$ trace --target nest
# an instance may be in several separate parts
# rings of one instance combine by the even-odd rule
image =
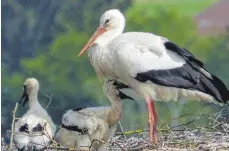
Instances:
[[[138,136],[140,137],[131,137],[127,139],[122,138],[119,136],[120,137],[115,137],[114,136],[113,141],[120,145],[118,145],[114,144],[110,145],[108,150],[112,151],[125,150],[137,151],[144,150],[158,150],[165,151],[163,150],[170,151],[177,151],[198,150],[206,151],[213,150],[221,150],[219,151],[226,150],[224,151],[229,150],[229,133],[221,132],[209,132],[205,130],[207,129],[198,129],[194,130],[186,130],[181,132],[163,133],[160,137],[158,143],[158,145],[156,146],[151,145],[148,140],[140,135]]]
[[[171,127],[169,127],[165,121],[158,130],[158,144],[156,145],[151,144],[148,139],[148,130],[136,130],[124,132],[117,132],[115,136],[108,142],[106,142],[99,140],[95,140],[107,144],[107,151],[141,151],[139,150],[151,151],[157,150],[158,151],[195,151],[199,150],[204,151],[211,151],[209,150],[218,151],[229,151],[229,116],[228,109],[223,109],[217,113],[212,115],[208,115],[198,114],[190,114],[182,115],[174,119],[182,118],[186,116],[192,115],[196,115],[194,119],[186,123],[178,125]],[[6,144],[2,137],[1,144],[1,150],[6,151],[10,150],[12,151],[16,151],[15,146],[12,141],[13,133],[13,128],[15,117],[15,111],[18,109],[16,104],[14,111],[12,124],[10,144]],[[53,139],[53,143],[49,146],[45,146],[47,151],[58,151],[62,150],[75,151],[77,150],[63,146],[59,146]],[[208,118],[210,122],[206,125],[193,128],[188,128],[191,123],[195,123],[196,120],[202,118],[200,117]],[[86,150],[91,150],[88,146]],[[120,124],[121,130],[123,126]]]
[[[128,138],[126,138],[125,133],[118,136],[113,137],[111,141],[111,145],[109,146],[108,150],[112,151],[125,150],[136,151],[141,150],[174,151],[195,151],[199,150],[204,151],[208,151],[212,150],[219,151],[229,151],[229,119],[228,114],[222,114],[225,110],[221,110],[220,112],[213,115],[208,116],[210,120],[207,126],[196,127],[192,129],[186,127],[189,125],[189,124],[195,122],[196,118],[184,124],[174,126],[170,128],[167,125],[167,129],[158,129],[159,139],[157,145],[152,145],[148,140],[148,134],[147,130],[141,130],[133,131],[129,134],[134,133],[137,136],[131,136]],[[227,115],[227,119],[221,115]],[[199,114],[197,118],[200,116]],[[179,116],[182,117],[184,116]]]

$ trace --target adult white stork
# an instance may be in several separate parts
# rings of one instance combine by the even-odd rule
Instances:
[[[106,11],[101,17],[99,25],[97,29],[90,39],[80,52],[78,56],[82,55],[88,48],[89,59],[99,77],[112,77],[127,85],[144,98],[147,103],[149,115],[149,138],[151,142],[157,143],[156,130],[156,114],[153,100],[161,100],[165,101],[170,100],[176,100],[180,97],[183,97],[187,99],[204,100],[215,102],[226,103],[229,98],[229,92],[223,82],[218,78],[207,71],[204,67],[202,62],[197,59],[187,50],[171,42],[167,39],[150,33],[138,32],[131,32],[123,33],[125,25],[125,18],[121,12],[116,9]]]

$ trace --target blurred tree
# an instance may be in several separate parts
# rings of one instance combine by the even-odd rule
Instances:
[[[45,47],[51,43],[56,36],[70,27],[82,32],[90,32],[92,29],[90,25],[97,24],[99,15],[105,10],[111,8],[119,8],[124,11],[130,3],[130,0],[96,0],[92,1],[88,0],[40,0],[33,1],[27,0],[2,0],[2,41],[3,47],[2,51],[3,53],[2,60],[7,66],[8,72],[20,71],[20,59],[26,57],[28,58],[33,57]],[[39,51],[37,51],[39,47]]]
[[[33,57],[37,54],[35,50],[41,45],[44,44],[48,44],[51,40],[52,36],[51,35],[51,30],[54,20],[56,13],[59,8],[60,4],[60,0],[33,1],[25,0],[18,1],[14,0],[2,0],[2,8],[3,12],[2,17],[3,24],[2,25],[2,41],[3,47],[2,51],[3,53],[2,60],[7,66],[8,72],[19,71],[20,69],[20,59],[23,57]]]
[[[208,55],[209,57],[207,61],[206,60],[206,65],[209,69],[210,71],[214,71],[215,74],[219,75],[220,78],[224,80],[228,87],[229,85],[229,72],[228,68],[229,52],[229,44],[228,46],[229,40],[229,27],[228,30],[225,36],[219,36],[214,38],[214,39],[212,40],[217,41],[216,46],[215,44],[213,48],[212,46],[210,53]]]

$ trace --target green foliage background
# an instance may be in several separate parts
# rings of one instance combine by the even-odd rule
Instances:
[[[86,0],[39,0],[35,1],[23,0],[18,1],[14,0],[2,0],[2,65],[1,69],[2,77],[2,119],[1,123],[3,136],[7,136],[6,130],[10,128],[11,118],[11,111],[20,97],[24,80],[29,77],[34,77],[40,81],[40,87],[39,100],[43,106],[47,106],[49,99],[45,96],[53,94],[52,102],[48,109],[49,113],[58,125],[62,115],[67,109],[85,106],[96,106],[109,104],[102,92],[102,82],[97,79],[94,71],[88,62],[87,55],[81,58],[76,57],[80,49],[97,26],[100,15],[106,10],[112,8],[118,8],[126,15],[126,31],[143,31],[158,34],[165,37],[189,50],[198,58],[205,62],[207,69],[218,76],[229,86],[229,73],[228,69],[229,51],[228,44],[229,34],[216,37],[202,37],[196,31],[192,21],[192,16],[205,7],[211,4],[209,1],[201,2],[195,1],[196,5],[175,0],[176,6],[169,1],[159,5],[155,5],[149,1],[144,2],[127,0],[96,0],[92,1]],[[162,121],[166,121],[172,125],[190,120],[193,117],[188,117],[180,120],[172,121],[170,119],[185,113],[196,113],[204,110],[205,114],[217,112],[221,107],[211,104],[201,103],[194,101],[183,101],[181,102],[169,102],[167,103],[157,102],[156,105],[159,121],[159,126]],[[147,115],[144,101],[135,101],[125,100],[123,103],[123,116],[121,122],[125,130],[145,127],[146,123]],[[206,124],[208,119],[207,118],[196,121],[200,124]],[[18,116],[22,115],[26,111],[21,107]],[[189,7],[188,12],[183,6]]]

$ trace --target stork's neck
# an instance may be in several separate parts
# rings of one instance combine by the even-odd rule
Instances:
[[[109,50],[106,46],[100,45],[93,45],[88,51],[88,55],[91,65],[93,66],[96,73],[99,78],[101,78],[109,76],[113,77],[115,74],[113,70],[112,71],[113,64],[111,56]]]
[[[28,103],[29,109],[27,112],[29,114],[33,113],[33,114],[35,113],[46,120],[47,120],[47,122],[51,125],[52,129],[52,137],[53,137],[56,130],[56,127],[52,121],[51,117],[49,116],[47,112],[41,105],[38,100],[38,89],[37,91],[33,91],[28,95],[29,99]]]
[[[37,109],[42,108],[39,102],[38,101],[37,92],[31,92],[28,97],[29,97],[28,105],[30,109]]]
[[[122,106],[120,100],[120,98],[114,95],[115,96],[108,96],[108,100],[109,99],[111,103],[111,107],[108,117],[108,121],[110,125],[114,125],[115,124],[120,120],[122,111]]]
[[[120,27],[118,28],[114,28],[107,31],[101,35],[96,39],[94,43],[101,46],[105,46],[111,42],[114,38],[122,34],[123,32],[124,27]]]

